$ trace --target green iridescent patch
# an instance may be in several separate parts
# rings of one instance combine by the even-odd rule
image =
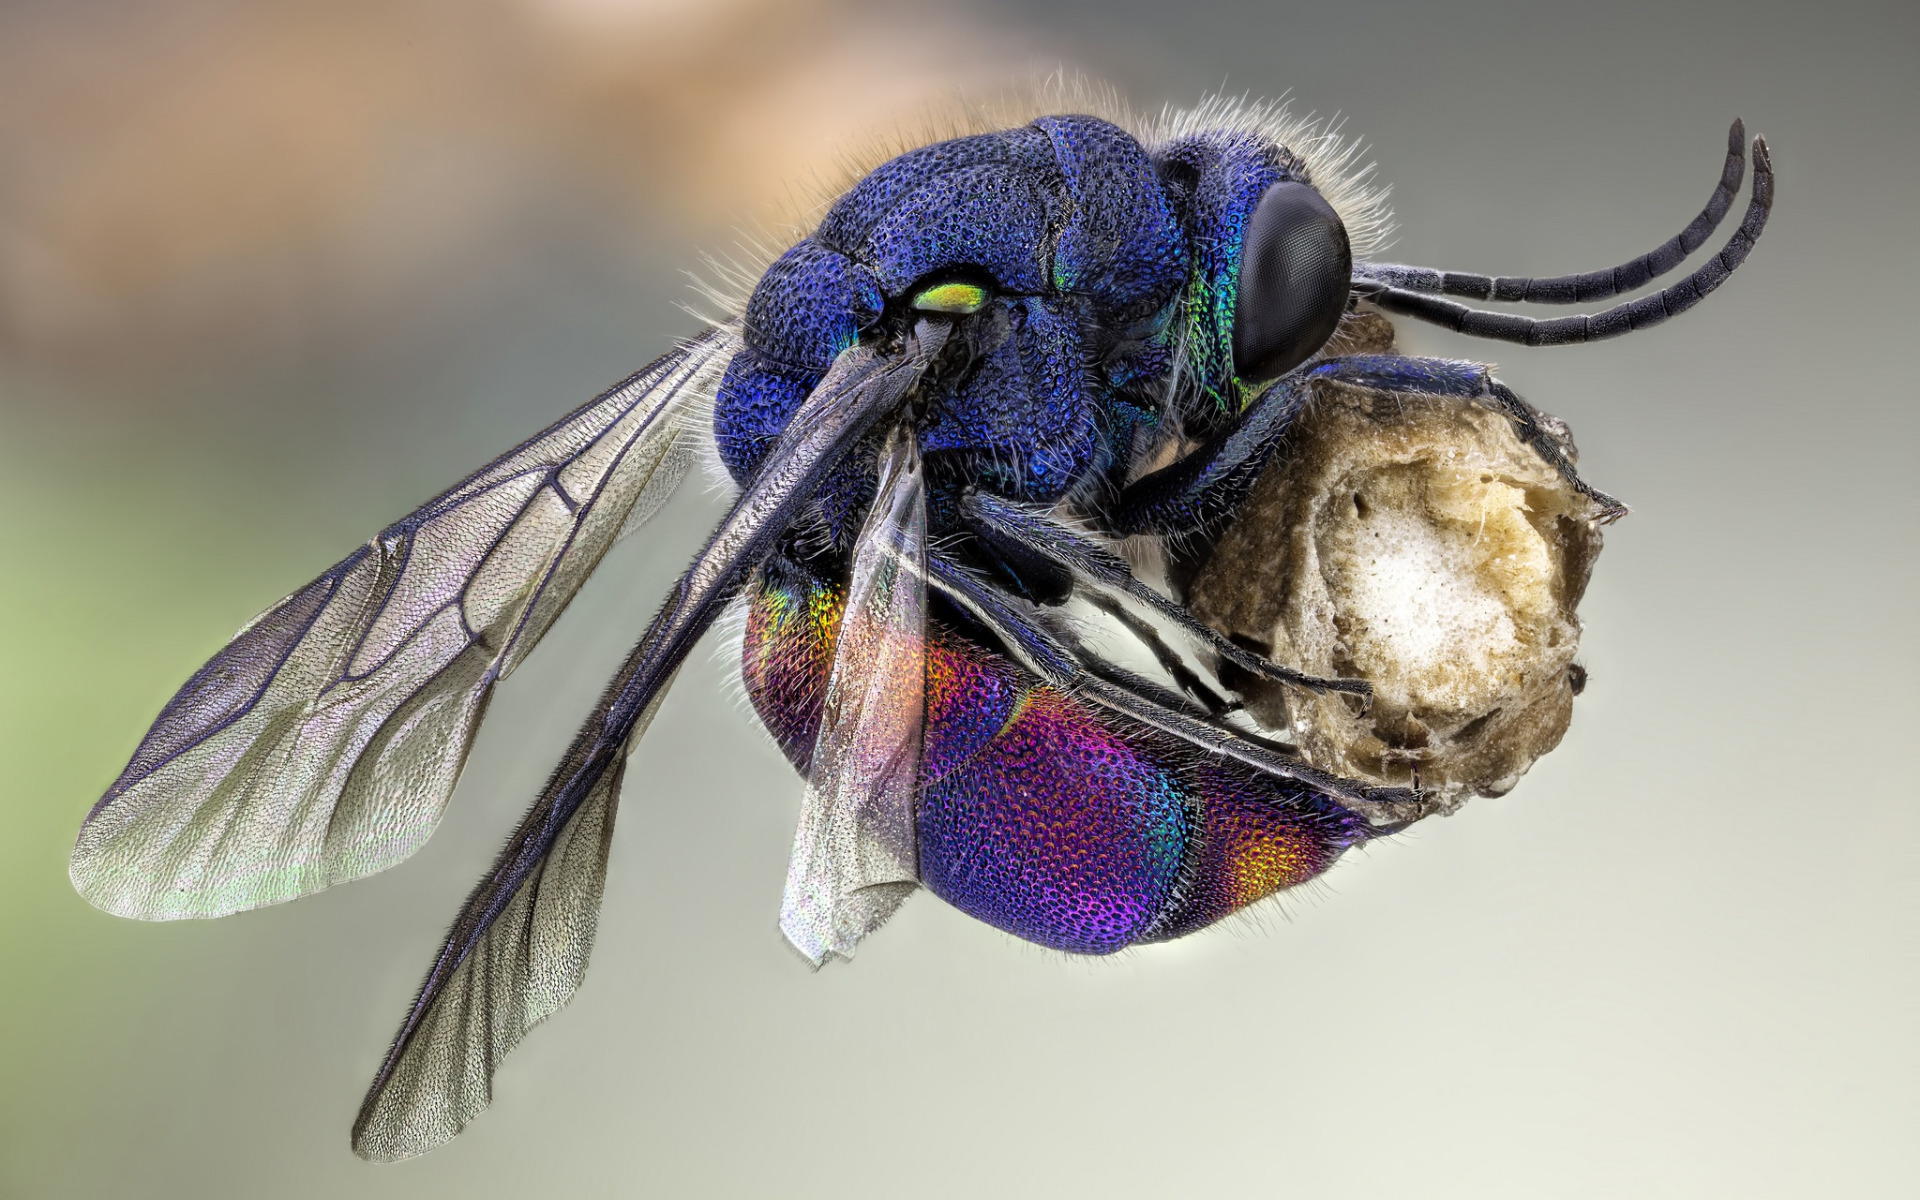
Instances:
[[[913,308],[920,311],[960,314],[970,314],[978,311],[987,303],[988,290],[980,285],[961,282],[948,282],[929,287],[916,294],[911,302]]]

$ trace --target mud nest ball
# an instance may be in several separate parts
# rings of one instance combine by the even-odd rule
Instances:
[[[1187,602],[1202,620],[1254,650],[1315,675],[1357,677],[1373,684],[1373,701],[1279,685],[1228,671],[1226,678],[1257,722],[1291,743],[1316,767],[1346,777],[1423,789],[1436,811],[1447,811],[1472,794],[1501,795],[1564,735],[1585,674],[1575,661],[1582,626],[1576,611],[1601,546],[1600,509],[1518,438],[1508,417],[1475,401],[1334,387],[1321,388],[1188,588]],[[1391,352],[1393,326],[1375,313],[1350,316],[1330,352]],[[1571,458],[1574,450],[1564,424],[1545,416],[1541,422]]]

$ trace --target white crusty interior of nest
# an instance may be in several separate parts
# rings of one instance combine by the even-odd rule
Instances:
[[[1330,593],[1338,598],[1337,624],[1354,667],[1373,682],[1382,701],[1432,714],[1456,712],[1463,722],[1489,707],[1508,681],[1536,670],[1568,629],[1550,587],[1555,565],[1545,537],[1531,522],[1527,491],[1492,466],[1456,465],[1424,459],[1361,471],[1341,482],[1348,512],[1321,525],[1318,550]]]
[[[1599,544],[1593,505],[1516,436],[1507,418],[1473,401],[1337,390],[1321,395],[1294,427],[1285,453],[1269,469],[1189,590],[1194,610],[1221,631],[1268,648],[1272,658],[1313,674],[1365,678],[1375,690],[1365,711],[1350,698],[1244,681],[1250,713],[1294,742],[1314,765],[1346,777],[1396,784],[1420,783],[1444,810],[1470,793],[1499,794],[1560,740],[1572,715],[1571,670],[1581,631],[1576,607]]]

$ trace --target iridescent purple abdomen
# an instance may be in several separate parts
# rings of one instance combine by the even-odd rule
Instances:
[[[1313,792],[1199,756],[1164,737],[1062,693],[935,623],[927,638],[927,722],[916,819],[921,883],[960,910],[1028,941],[1075,953],[1106,954],[1138,942],[1164,940],[1195,930],[1245,905],[1317,875],[1365,834],[1359,817]],[[777,558],[750,585],[742,672],[756,710],[796,768],[807,770],[844,601],[841,587]]]

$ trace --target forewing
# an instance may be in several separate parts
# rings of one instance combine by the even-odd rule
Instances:
[[[426,504],[244,628],[165,707],[124,771],[83,823],[69,868],[75,886],[92,904],[118,915],[149,919],[216,916],[286,900],[386,868],[409,856],[431,833],[453,789],[494,683],[515,668],[548,629],[619,534],[656,510],[686,469],[684,410],[732,347],[732,334],[722,329],[671,353]]]
[[[883,924],[917,885],[913,810],[924,727],[926,515],[923,478],[912,430],[897,428],[882,454],[878,493],[856,547],[850,584],[792,852],[780,920],[786,939],[816,968],[833,955],[850,960],[859,940]]]

